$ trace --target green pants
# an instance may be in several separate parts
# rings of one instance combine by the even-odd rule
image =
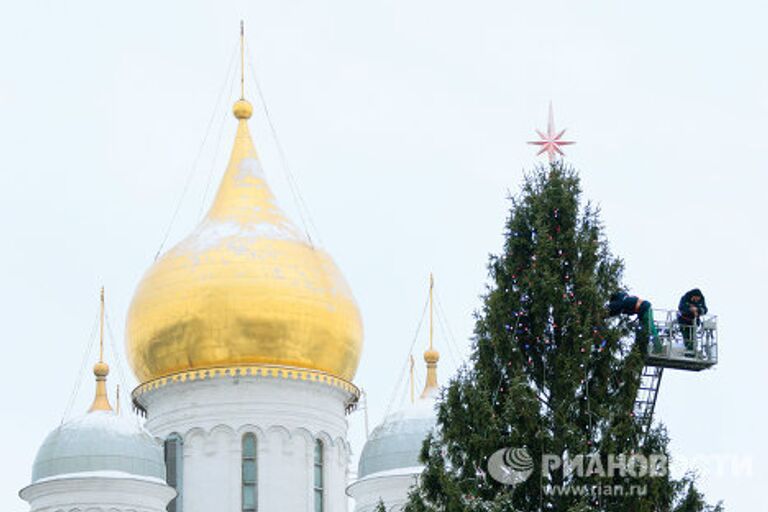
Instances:
[[[679,321],[679,325],[683,338],[684,343],[686,350],[691,351],[695,350],[694,343],[696,336],[696,323],[688,324],[682,321]]]
[[[641,332],[648,337],[648,341],[652,342],[653,346],[653,353],[657,354],[662,351],[663,347],[659,338],[658,333],[653,316],[653,310],[650,307],[640,314]]]

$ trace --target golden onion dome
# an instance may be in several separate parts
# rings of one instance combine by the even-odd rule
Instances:
[[[268,186],[247,126],[253,107],[244,100],[239,100],[233,110],[239,124],[229,163],[212,206],[204,219],[190,235],[156,261],[139,284],[128,313],[126,332],[128,357],[135,374],[143,383],[185,371],[265,365],[315,370],[350,381],[356,372],[362,345],[362,323],[354,298],[344,278],[328,254],[310,244],[278,207]]]

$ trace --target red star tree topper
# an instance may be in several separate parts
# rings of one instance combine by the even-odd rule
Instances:
[[[566,130],[564,129],[558,132],[555,127],[552,103],[550,101],[549,108],[549,114],[546,134],[539,130],[535,130],[541,140],[535,141],[529,141],[528,144],[540,146],[542,148],[538,151],[537,156],[547,152],[550,163],[554,162],[557,155],[564,156],[564,152],[561,150],[561,146],[576,144],[575,142],[562,140]]]

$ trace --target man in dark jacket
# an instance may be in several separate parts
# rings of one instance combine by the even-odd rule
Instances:
[[[654,352],[661,352],[661,347],[660,342],[653,317],[652,305],[649,301],[641,299],[639,297],[630,295],[623,291],[618,291],[611,295],[608,307],[609,316],[616,316],[621,314],[630,315],[637,315],[640,322],[640,331],[653,341],[654,348]]]
[[[708,312],[704,296],[700,289],[696,288],[687,292],[681,297],[678,308],[677,319],[682,331],[685,346],[687,350],[694,350],[695,328],[701,323],[700,317]]]

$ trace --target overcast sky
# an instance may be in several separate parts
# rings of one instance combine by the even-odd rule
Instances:
[[[228,77],[241,17],[246,20],[250,53],[288,163],[316,227],[313,233],[338,262],[356,296],[365,322],[366,340],[356,383],[369,393],[371,427],[382,420],[422,312],[429,271],[434,271],[440,298],[457,345],[451,352],[445,333],[437,329],[442,382],[466,350],[485,283],[487,255],[500,251],[509,191],[518,191],[523,171],[538,162],[525,142],[546,124],[547,102],[554,101],[557,122],[576,141],[566,159],[580,170],[586,198],[600,205],[613,251],[625,259],[627,283],[659,307],[673,307],[684,290],[701,286],[721,326],[721,362],[716,369],[703,373],[666,372],[656,416],[669,426],[674,454],[702,470],[702,486],[710,500],[725,500],[728,510],[768,510],[765,395],[768,355],[764,325],[767,247],[764,220],[768,111],[765,21],[768,13],[764,2],[643,2],[367,0],[224,2],[0,2],[0,217],[2,224],[0,319],[2,326],[0,509],[11,512],[27,510],[16,494],[29,480],[32,462],[43,437],[60,423],[76,384],[96,314],[99,285],[106,285],[110,322],[123,372],[126,388],[135,385],[122,350],[125,314],[138,281],[153,260],[189,177],[189,187],[170,231],[171,246],[196,225],[223,171],[236,125],[229,112],[237,93]],[[271,184],[282,205],[298,221],[297,204],[288,186],[286,171],[249,79],[249,96],[257,106],[251,127]],[[71,413],[83,412],[92,397],[91,356]],[[349,417],[355,458],[364,440],[362,412]],[[427,341],[424,329],[415,348],[418,358]],[[743,464],[752,462],[751,476],[745,476]]]

